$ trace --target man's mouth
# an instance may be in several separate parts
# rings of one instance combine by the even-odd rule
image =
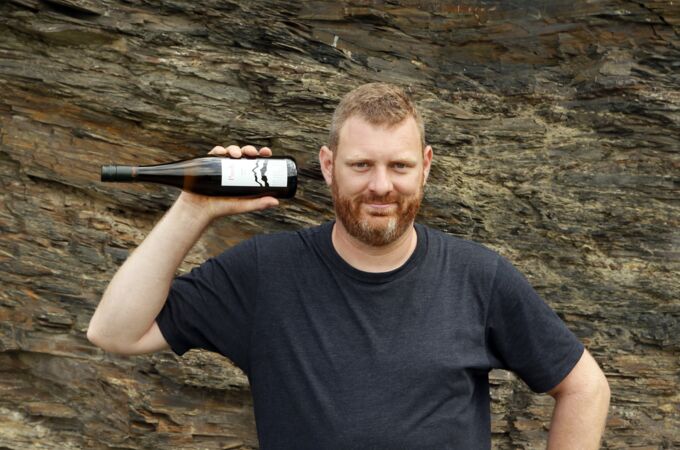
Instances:
[[[369,213],[375,213],[379,215],[384,214],[391,212],[397,208],[397,203],[371,203],[369,202],[364,204]]]

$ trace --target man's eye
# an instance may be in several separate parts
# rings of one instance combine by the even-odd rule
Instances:
[[[365,162],[357,162],[352,164],[353,167],[361,169],[362,168],[367,168],[368,166],[369,165]]]

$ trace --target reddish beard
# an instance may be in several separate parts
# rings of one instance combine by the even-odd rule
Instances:
[[[333,182],[331,186],[332,197],[337,218],[343,225],[350,235],[365,244],[372,246],[383,246],[392,243],[406,232],[413,222],[420,207],[424,190],[421,182],[418,192],[409,196],[404,196],[397,194],[389,194],[384,196],[362,195],[353,198],[340,195],[337,183]],[[362,213],[362,204],[370,204],[373,203],[381,204],[390,203],[396,203],[396,210],[382,212]]]

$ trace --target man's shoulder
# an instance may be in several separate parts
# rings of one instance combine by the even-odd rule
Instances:
[[[330,235],[329,227],[330,223],[321,223],[323,224],[306,227],[297,230],[281,231],[256,235],[252,240],[253,244],[257,247],[258,252],[270,253],[280,251],[284,249],[288,251],[302,251],[306,248],[311,248],[316,245],[326,234]]]
[[[417,224],[426,234],[429,249],[435,253],[448,254],[454,253],[458,259],[466,258],[465,259],[491,263],[495,263],[499,257],[499,253],[495,250],[482,243],[466,238],[449,234],[438,229],[422,224]]]
[[[270,264],[282,268],[289,268],[295,266],[297,262],[308,259],[318,253],[317,249],[324,231],[324,224],[296,230],[286,231],[280,231],[258,234],[240,241],[234,245],[227,248],[216,256],[217,261],[226,264],[233,262],[241,264],[260,262]]]

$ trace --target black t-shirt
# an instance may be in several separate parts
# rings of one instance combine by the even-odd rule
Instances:
[[[353,268],[338,255],[331,243],[332,222],[300,231],[259,236],[241,243],[174,281],[167,302],[157,319],[163,335],[178,355],[192,348],[208,349],[226,356],[246,372],[251,384],[259,442],[262,449],[477,449],[490,448],[490,422],[488,372],[494,367],[515,371],[534,391],[544,392],[554,387],[568,374],[583,353],[583,346],[515,268],[498,254],[482,246],[417,224],[417,247],[409,259],[400,268],[384,273],[368,273]]]

